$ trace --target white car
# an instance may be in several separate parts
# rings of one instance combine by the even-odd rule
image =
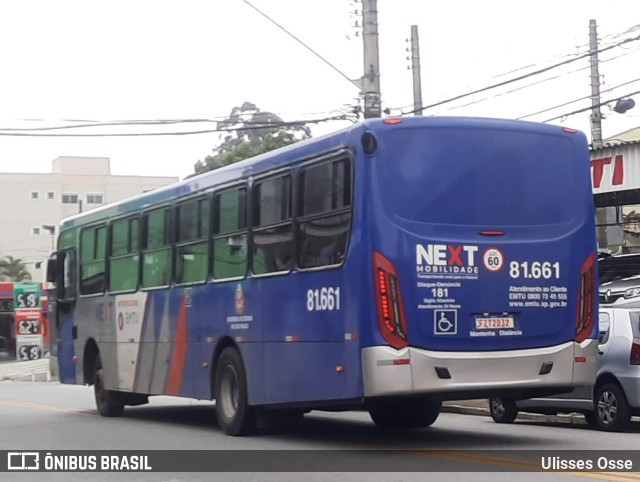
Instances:
[[[627,427],[633,415],[640,415],[640,309],[601,308],[599,315],[599,359],[597,375],[592,386],[580,387],[568,393],[554,396],[521,400],[490,399],[490,413],[496,423],[510,423],[514,421],[519,411],[554,415],[560,413],[583,413],[587,422],[592,425],[608,431],[620,431]]]

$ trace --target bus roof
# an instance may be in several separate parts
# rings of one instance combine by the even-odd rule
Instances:
[[[470,117],[415,117],[392,118],[398,120],[380,119],[370,119],[341,130],[316,138],[306,140],[226,166],[188,178],[166,186],[65,218],[60,223],[61,231],[66,229],[91,223],[143,209],[158,204],[170,202],[178,197],[205,191],[215,186],[230,183],[236,180],[278,169],[294,162],[354,144],[354,139],[359,139],[359,135],[366,131],[378,132],[382,129],[412,127],[472,127],[489,129],[537,131],[541,133],[558,134],[562,128],[555,126],[525,121]]]

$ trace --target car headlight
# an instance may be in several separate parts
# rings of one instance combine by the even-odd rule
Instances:
[[[636,287],[625,290],[624,297],[626,299],[632,298],[640,296],[640,287]]]

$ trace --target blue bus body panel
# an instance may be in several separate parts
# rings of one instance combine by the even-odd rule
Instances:
[[[426,349],[448,351],[509,350],[557,345],[574,339],[581,267],[586,263],[594,268],[595,232],[587,143],[582,134],[565,132],[557,127],[496,121],[487,123],[469,120],[462,122],[441,122],[429,129],[410,125],[402,129],[377,129],[380,151],[369,174],[372,206],[366,224],[373,227],[372,238],[374,246],[394,264],[398,271],[407,318],[409,344]],[[592,313],[596,313],[596,296],[591,296]],[[590,338],[595,337],[597,327],[595,322]]]
[[[396,267],[406,314],[409,346],[438,351],[510,350],[557,345],[574,339],[580,269],[596,248],[588,153],[584,135],[565,133],[560,127],[492,120],[416,118],[391,126],[375,120],[338,133],[302,143],[186,180],[181,183],[65,220],[62,230],[171,201],[183,195],[207,190],[347,147],[353,154],[353,210],[349,244],[342,267],[262,277],[248,275],[244,280],[162,288],[141,293],[80,297],[77,304],[78,336],[74,351],[81,355],[86,338],[95,338],[101,350],[112,354],[122,380],[106,379],[111,387],[145,393],[210,398],[214,351],[222,339],[239,346],[247,372],[250,404],[261,404],[342,400],[363,397],[362,348],[387,344],[379,331],[373,272],[373,251],[381,253]],[[60,329],[61,382],[81,383],[71,360],[74,348],[69,320]],[[118,324],[118,306],[141,302],[140,324],[129,338],[136,342],[127,345]],[[340,309],[309,309],[309,298],[327,288],[340,292]],[[477,328],[476,318],[513,318],[513,329]],[[362,134],[374,134],[378,150],[369,156],[362,153]],[[97,303],[111,303],[114,308],[105,323],[99,324]],[[501,236],[486,236],[480,231],[503,231]]]

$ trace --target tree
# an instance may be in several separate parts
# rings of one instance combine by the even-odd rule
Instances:
[[[20,282],[21,281],[27,281],[32,279],[31,275],[28,271],[25,264],[23,263],[21,259],[10,256],[5,256],[4,259],[0,259],[0,280]]]
[[[278,116],[270,112],[262,111],[250,102],[245,102],[239,107],[235,107],[228,118],[218,123],[218,129],[226,130],[220,136],[221,144],[213,150],[213,154],[198,162],[194,166],[195,174],[199,174],[255,156],[311,137],[309,127],[303,124],[286,122]]]

